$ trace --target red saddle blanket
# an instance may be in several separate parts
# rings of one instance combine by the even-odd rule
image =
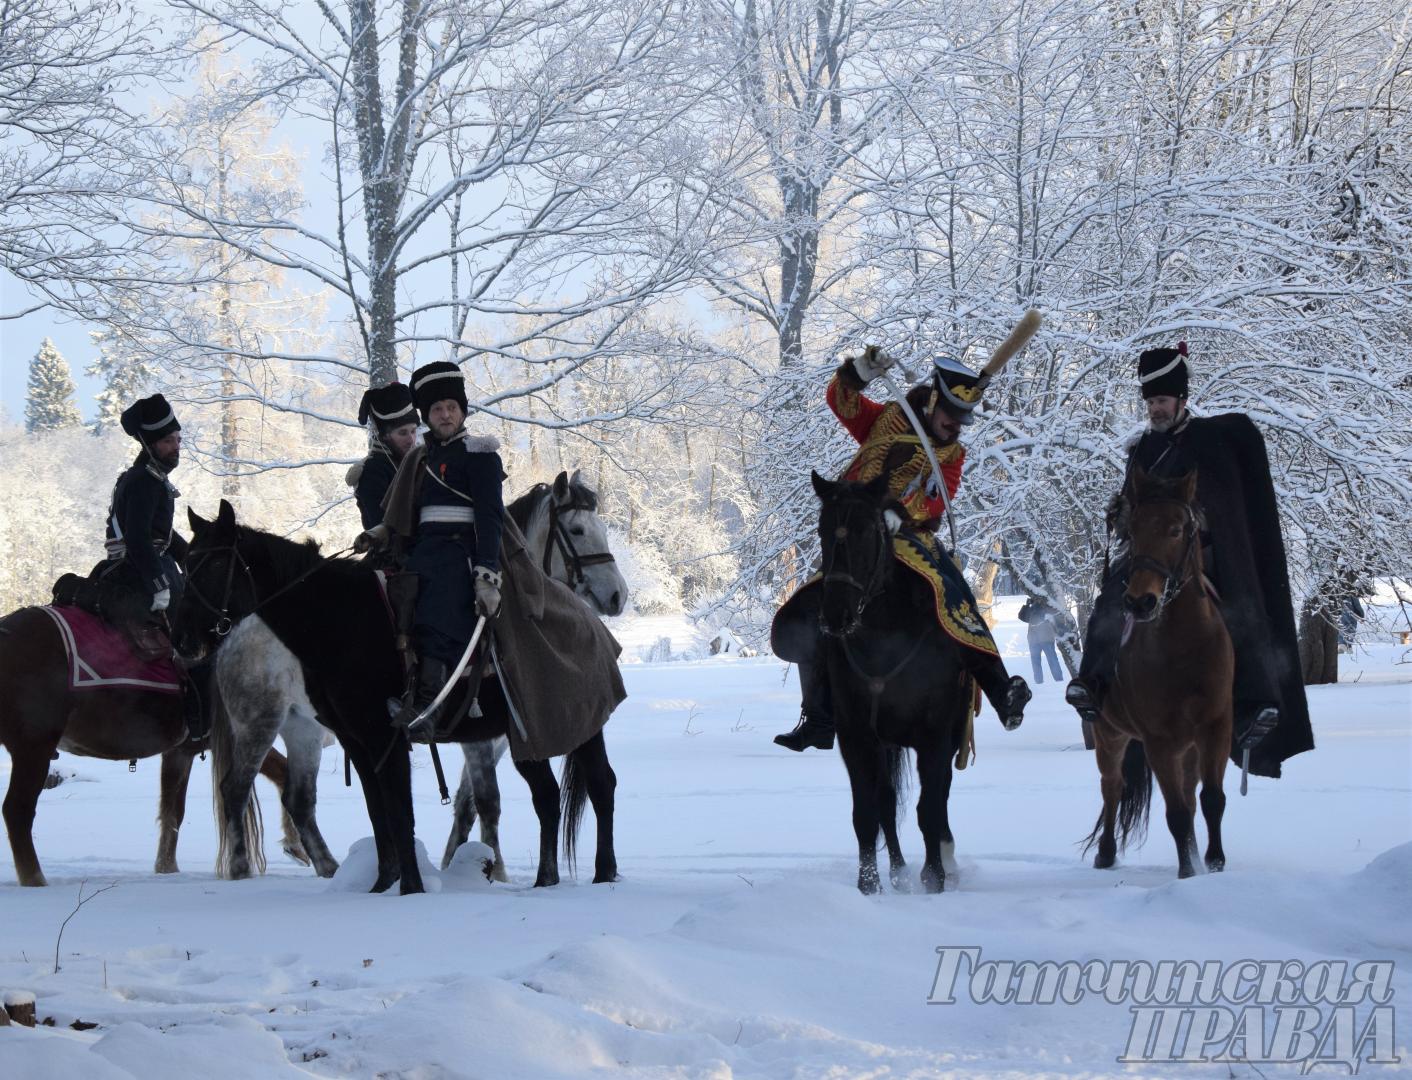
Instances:
[[[98,617],[80,608],[43,606],[43,610],[53,619],[63,640],[69,661],[69,686],[74,690],[123,688],[161,693],[178,694],[182,692],[181,674],[170,656],[150,661],[138,655],[127,636]]]

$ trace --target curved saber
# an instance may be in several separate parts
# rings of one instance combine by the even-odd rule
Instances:
[[[409,730],[423,723],[430,714],[442,704],[463,673],[469,661],[487,623],[487,617],[481,614],[475,627],[471,638],[462,656],[440,691],[433,700],[408,726]]]
[[[932,470],[933,476],[940,491],[950,535],[952,553],[956,550],[957,540],[956,529],[948,491],[932,446],[932,440],[902,392],[889,374],[885,373],[880,377],[896,400],[920,441]]]
[[[957,542],[956,529],[949,494],[932,446],[931,439],[908,402],[889,374],[885,373],[880,377],[891,392],[919,439],[925,452],[942,499],[950,535],[952,552],[956,552]],[[994,351],[981,372],[980,383],[982,390],[1011,358],[1025,346],[1038,330],[1042,322],[1042,316],[1038,309],[1031,308],[1026,311],[1008,336]]]

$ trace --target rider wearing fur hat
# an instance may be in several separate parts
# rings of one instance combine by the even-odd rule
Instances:
[[[938,594],[947,597],[937,612],[943,628],[960,648],[963,664],[1008,728],[1019,724],[1031,693],[1021,676],[1010,677],[971,593],[951,555],[932,539],[951,500],[959,489],[965,452],[958,440],[961,428],[974,422],[974,411],[990,378],[947,356],[934,358],[930,379],[908,391],[907,402],[925,427],[946,488],[945,496],[937,487],[927,452],[899,403],[879,404],[862,393],[869,383],[885,374],[895,361],[873,346],[858,358],[848,358],[836,371],[825,395],[830,408],[861,447],[840,477],[843,481],[865,483],[886,475],[889,492],[906,514],[903,529],[925,539],[926,561],[912,568],[935,579]],[[813,582],[792,596],[777,614],[771,634],[775,654],[798,663],[804,701],[800,722],[792,732],[776,736],[775,743],[799,752],[808,747],[830,749],[834,741],[834,723],[827,680],[817,659],[817,602]]]
[[[166,610],[180,599],[185,583],[180,565],[189,545],[173,528],[175,501],[179,493],[168,477],[180,462],[181,427],[169,402],[159,393],[133,403],[120,414],[121,429],[139,442],[142,448],[132,465],[116,480],[108,514],[105,545],[108,560],[92,574],[101,587],[105,615],[111,622],[133,629],[148,622],[165,628]],[[203,704],[208,698],[210,674],[209,660],[187,667],[183,698],[184,714],[190,738],[198,741],[206,736],[208,716]]]
[[[173,530],[175,500],[179,493],[168,477],[180,462],[181,428],[168,401],[159,393],[131,404],[119,417],[123,431],[138,441],[142,448],[132,465],[119,476],[113,491],[107,523],[105,546],[111,566],[104,570],[104,585],[114,592],[121,583],[136,609],[132,614],[164,612],[179,596],[184,584],[178,562],[186,554],[186,541]]]
[[[504,510],[502,492],[503,470],[495,438],[471,435],[465,429],[468,404],[461,370],[453,363],[433,362],[415,370],[410,384],[413,401],[428,429],[425,441],[403,457],[390,492],[381,502],[386,512],[397,492],[411,488],[407,497],[415,512],[405,523],[386,513],[382,521],[359,536],[354,550],[383,550],[391,541],[395,527],[409,552],[404,568],[416,576],[417,585],[412,630],[419,666],[415,692],[394,721],[414,739],[428,739],[435,730],[441,708],[429,714],[420,726],[412,723],[446,684],[472,637],[478,616],[493,618],[500,608],[500,543]]]
[[[1233,758],[1249,749],[1251,773],[1278,778],[1282,761],[1314,746],[1302,680],[1284,546],[1269,463],[1262,434],[1247,415],[1235,413],[1206,417],[1195,416],[1187,406],[1191,370],[1185,341],[1174,347],[1142,351],[1136,369],[1148,416],[1148,427],[1130,448],[1122,495],[1137,468],[1154,477],[1173,478],[1197,470],[1196,498],[1206,517],[1201,536],[1203,569],[1218,597],[1235,653],[1235,717]],[[1125,620],[1122,602],[1129,570],[1120,513],[1110,514],[1112,550],[1088,628],[1080,670],[1067,689],[1065,698],[1087,721],[1096,719],[1116,670]]]
[[[359,423],[372,428],[367,456],[347,472],[347,482],[352,487],[364,530],[377,526],[383,519],[383,501],[396,473],[398,465],[415,443],[418,419],[411,391],[405,384],[395,381],[384,386],[367,390],[361,399],[358,415]]]

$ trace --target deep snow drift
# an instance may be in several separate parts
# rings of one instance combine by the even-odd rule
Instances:
[[[0,991],[32,991],[54,1028],[0,1028],[0,1078],[52,1078],[555,1077],[614,1074],[657,1077],[1297,1075],[1294,1065],[1121,1063],[1138,1002],[1088,993],[1074,1004],[976,1004],[960,979],[953,1004],[934,1003],[939,947],[980,947],[986,960],[1391,961],[1398,1064],[1363,1064],[1364,1076],[1412,1069],[1405,1030],[1412,993],[1412,798],[1412,671],[1403,649],[1384,646],[1345,660],[1346,683],[1310,691],[1318,749],[1289,763],[1282,781],[1252,780],[1250,798],[1238,798],[1236,772],[1227,772],[1227,872],[1179,882],[1157,795],[1149,840],[1108,873],[1090,870],[1077,849],[1100,805],[1096,769],[1055,683],[1040,685],[1023,729],[1007,735],[987,709],[978,720],[978,761],[955,780],[951,806],[962,876],[942,895],[859,896],[846,779],[838,754],[790,754],[769,743],[798,713],[794,673],[768,657],[626,664],[629,699],[605,732],[618,779],[618,885],[591,886],[592,824],[581,835],[581,878],[548,890],[532,890],[536,825],[524,783],[503,763],[503,845],[512,883],[488,885],[465,858],[426,896],[365,895],[367,816],[355,791],[344,788],[338,749],[326,752],[321,782],[320,822],[335,853],[352,853],[339,877],[325,883],[278,852],[277,802],[260,780],[271,872],[246,883],[215,880],[209,767],[197,763],[175,877],[153,876],[157,767],[64,758],[56,766],[78,776],[42,796],[35,835],[51,888],[18,889],[7,846],[0,856]],[[448,824],[424,750],[417,753],[418,838],[439,858]],[[700,648],[669,623],[646,621],[624,628],[629,660],[673,637],[670,655]],[[1003,623],[999,637],[1014,670],[1030,675],[1020,624]],[[88,892],[116,882],[68,923],[54,975],[55,937],[85,878]],[[921,859],[910,793],[903,842],[916,874]]]

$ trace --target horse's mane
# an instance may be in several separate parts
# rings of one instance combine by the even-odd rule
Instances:
[[[313,539],[298,541],[246,526],[240,526],[238,540],[241,551],[252,564],[258,564],[269,572],[276,581],[288,581],[310,570],[323,558],[319,544]],[[349,571],[356,571],[367,567],[360,561],[335,557],[324,564],[325,568]]]
[[[542,504],[551,492],[551,485],[544,483],[538,483],[508,505],[506,509],[522,532],[528,535],[531,521],[541,509]],[[577,508],[593,511],[598,510],[598,498],[596,493],[579,480],[574,479],[570,481],[570,490]]]

